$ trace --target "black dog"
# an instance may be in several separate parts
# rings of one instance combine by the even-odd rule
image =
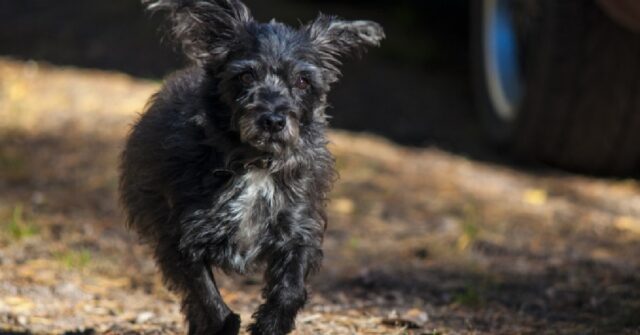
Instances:
[[[238,334],[241,320],[224,303],[215,284],[211,267],[242,273],[266,264],[264,296],[266,301],[254,315],[255,321],[249,328],[252,334],[286,334],[293,329],[296,314],[306,302],[305,279],[309,273],[318,268],[322,257],[321,245],[326,223],[325,204],[334,176],[333,159],[326,147],[327,93],[339,74],[340,56],[362,53],[367,46],[377,46],[385,34],[379,25],[369,21],[346,21],[322,15],[308,25],[295,29],[273,21],[265,24],[254,21],[248,9],[237,0],[150,0],[148,8],[169,10],[175,36],[194,65],[169,77],[161,91],[152,98],[146,112],[133,127],[121,163],[121,196],[128,215],[128,222],[144,240],[150,243],[167,285],[181,296],[190,334]]]

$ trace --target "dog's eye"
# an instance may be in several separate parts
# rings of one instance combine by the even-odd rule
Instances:
[[[301,90],[305,90],[309,87],[310,83],[308,79],[304,77],[300,76],[296,79],[295,86],[295,87]]]
[[[241,74],[240,77],[241,82],[246,85],[252,84],[255,80],[255,78],[253,74],[249,72],[248,72]]]

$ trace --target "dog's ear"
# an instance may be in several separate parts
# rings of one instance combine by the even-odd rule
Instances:
[[[173,35],[181,44],[187,56],[198,64],[208,61],[220,61],[226,57],[232,44],[253,19],[249,10],[240,0],[142,0],[149,10],[169,10],[171,19]]]
[[[334,16],[328,16],[320,13],[315,20],[306,26],[306,30],[314,47],[321,56],[326,67],[335,74],[335,81],[339,73],[340,57],[352,55],[360,56],[366,51],[368,47],[379,46],[381,40],[385,38],[385,34],[381,25],[372,21],[349,21],[340,19]]]

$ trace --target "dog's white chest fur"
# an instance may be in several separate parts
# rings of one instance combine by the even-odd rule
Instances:
[[[231,224],[237,225],[234,241],[236,246],[232,262],[234,268],[243,273],[253,260],[260,252],[260,238],[266,231],[269,222],[275,220],[280,203],[280,199],[276,195],[276,185],[267,170],[257,169],[250,171],[239,177],[234,183],[235,196],[227,204],[224,209]]]
[[[264,226],[263,222],[253,222],[262,219],[265,214],[270,215],[273,208],[275,189],[273,181],[269,174],[261,170],[249,172],[243,176],[241,181],[244,185],[243,191],[231,205],[231,210],[237,213],[239,220],[239,228],[236,237],[238,243],[242,246],[250,246],[255,240],[260,231]]]

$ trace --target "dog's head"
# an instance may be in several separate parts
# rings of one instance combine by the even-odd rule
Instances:
[[[346,21],[330,16],[320,15],[312,22],[297,29],[276,22],[260,23],[253,19],[247,7],[238,0],[148,0],[150,9],[168,9],[171,13],[174,35],[180,41],[187,56],[214,77],[221,100],[232,110],[231,128],[238,132],[242,141],[262,151],[278,153],[300,144],[307,127],[326,123],[325,108],[330,85],[337,80],[340,74],[339,67],[343,56],[363,53],[370,46],[377,46],[384,37],[383,29],[379,24],[369,21]]]

